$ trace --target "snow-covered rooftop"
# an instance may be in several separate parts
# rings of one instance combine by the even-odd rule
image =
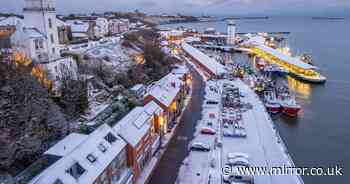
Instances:
[[[79,32],[73,32],[72,35],[72,37],[77,38],[87,38],[88,36],[88,34]]]
[[[226,73],[226,70],[224,66],[216,61],[215,59],[211,58],[196,48],[195,48],[187,43],[183,42],[182,44],[182,48],[189,54],[193,57],[204,66],[209,70],[216,75],[220,75]]]
[[[65,22],[58,18],[57,17],[56,22],[57,26],[66,26],[69,25]]]
[[[17,24],[21,24],[23,21],[24,20],[15,16],[11,16],[4,19],[1,19],[0,22],[0,26],[16,26]]]
[[[260,44],[260,45],[265,43],[266,39],[263,37],[259,35],[254,36],[250,35],[248,35],[249,39],[243,42],[242,45],[256,44]]]
[[[112,128],[105,124],[103,124],[97,129],[93,132],[73,150],[60,159],[29,182],[31,184],[43,184],[54,183],[61,180],[61,183],[70,184],[82,184],[93,183],[96,179],[107,167],[117,156],[126,146],[126,143],[117,134]],[[85,171],[76,179],[67,171],[77,162]],[[117,139],[111,143],[104,138],[108,135],[112,135]],[[88,154],[92,154],[96,159],[94,162],[90,162],[87,158]],[[106,148],[103,153],[102,148]]]
[[[75,133],[71,133],[62,140],[57,143],[43,154],[54,155],[62,157],[70,153],[71,152],[80,144],[89,137],[87,136],[89,135]]]
[[[183,83],[178,77],[178,76],[171,73],[170,73],[154,84],[150,89],[148,93],[148,95],[150,95],[152,96],[165,106],[168,107],[169,107],[179,92]]]
[[[153,115],[162,113],[162,110],[155,102],[151,101],[151,102],[142,107],[137,107],[135,108],[130,112],[121,120],[113,127],[119,134],[124,140],[134,147],[135,147],[148,132],[151,126],[151,122]]]
[[[24,31],[29,38],[46,38],[44,34],[39,31],[38,29],[34,28],[24,28]]]
[[[71,31],[74,33],[81,33],[88,32],[89,28],[89,23],[87,23],[80,21],[76,21],[76,20],[74,21],[67,21],[66,23],[71,26]]]

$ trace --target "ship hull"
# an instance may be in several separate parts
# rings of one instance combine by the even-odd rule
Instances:
[[[265,105],[268,112],[272,114],[276,114],[280,113],[281,108],[282,107],[278,106]]]
[[[299,80],[310,83],[319,84],[324,84],[326,81],[326,77],[321,76],[319,79],[312,78],[308,78],[294,73],[290,73],[291,76]]]
[[[300,112],[300,107],[282,107],[282,113],[288,116],[293,117],[297,117],[298,115],[299,110]]]

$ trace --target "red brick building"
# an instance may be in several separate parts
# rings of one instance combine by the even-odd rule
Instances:
[[[152,101],[153,101],[159,105],[163,109],[164,113],[164,119],[163,124],[156,127],[157,131],[161,134],[167,133],[170,129],[171,125],[181,112],[183,105],[185,95],[186,97],[185,82],[181,81],[178,76],[172,73],[170,73],[164,77],[152,86],[149,91],[145,96],[144,101],[144,105]]]
[[[147,165],[154,154],[160,147],[160,137],[158,133],[156,133],[155,124],[159,124],[158,121],[162,119],[162,115],[163,111],[155,102],[151,102],[142,107],[136,107],[114,126],[114,128],[118,133],[127,143],[128,165],[132,168],[134,176],[134,181],[135,183],[143,170]]]

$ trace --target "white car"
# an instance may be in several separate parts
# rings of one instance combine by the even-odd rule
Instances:
[[[210,146],[200,142],[194,142],[190,147],[191,150],[196,151],[202,151],[209,152],[210,150]]]
[[[249,159],[249,158],[248,154],[240,152],[236,152],[232,153],[228,153],[227,155],[227,159],[231,159],[239,157],[243,157],[244,158]]]
[[[250,166],[249,157],[247,154],[238,152],[234,152],[236,153],[228,153],[227,157],[228,161],[227,166],[228,164],[231,168],[230,172],[231,171],[229,175],[225,175],[223,176],[223,180],[224,182],[232,184],[237,183],[247,183],[251,184],[254,183],[254,177],[250,175],[248,175],[242,174],[242,170],[245,168]]]

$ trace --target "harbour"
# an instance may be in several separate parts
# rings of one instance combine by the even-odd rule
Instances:
[[[272,116],[276,127],[285,143],[290,154],[297,166],[313,166],[314,164],[331,166],[342,163],[345,170],[350,164],[347,160],[350,151],[343,148],[349,140],[347,131],[343,128],[348,126],[345,119],[350,117],[344,111],[349,103],[349,99],[345,96],[350,92],[349,87],[350,83],[346,79],[346,69],[350,68],[346,60],[346,53],[338,53],[345,48],[350,47],[346,41],[339,41],[337,45],[332,44],[334,39],[326,35],[337,28],[343,30],[350,27],[349,23],[344,21],[318,22],[314,22],[310,19],[296,18],[287,19],[279,18],[269,20],[253,21],[238,21],[238,32],[259,32],[288,31],[292,33],[287,36],[289,46],[294,54],[298,55],[304,52],[312,54],[313,59],[324,75],[328,77],[326,85],[316,85],[303,82],[291,77],[287,77],[287,83],[290,88],[296,95],[296,99],[302,108],[297,118],[293,118],[284,116]],[[195,28],[203,31],[208,27],[214,27],[221,32],[225,32],[227,22],[214,22],[203,24],[188,24],[172,25],[174,28],[180,26]],[[341,183],[346,180],[347,176],[341,176],[337,177],[327,176],[322,177],[318,176],[303,176],[306,183],[327,183],[336,181]],[[246,62],[250,58],[237,54],[231,55],[236,62]],[[307,25],[310,29],[304,30]],[[324,146],[318,145],[321,141]],[[325,145],[331,149],[325,149]],[[324,26],[328,27],[323,30]],[[333,104],[331,108],[329,104]]]
[[[106,184],[305,184],[349,183],[350,153],[348,146],[350,141],[348,108],[350,104],[349,56],[350,4],[342,0],[303,1],[295,0],[197,1],[119,1],[63,2],[55,0],[22,0],[21,4],[8,1],[0,7],[0,89],[0,184]]]

